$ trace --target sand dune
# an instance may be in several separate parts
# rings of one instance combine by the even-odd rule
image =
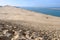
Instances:
[[[17,8],[12,6],[3,6],[3,7],[0,7],[0,18],[1,20],[14,20],[14,21],[17,21],[17,24],[19,20],[20,22],[23,21],[23,22],[26,22],[25,24],[29,26],[34,26],[34,28],[42,29],[43,28],[43,29],[52,29],[53,28],[53,29],[59,30],[60,29],[60,17],[55,17],[56,16],[46,15],[46,14],[42,14],[42,13],[36,13],[36,12],[32,12],[32,11],[25,10],[20,8]],[[24,24],[24,23],[23,23]],[[27,24],[26,23],[27,23]]]
[[[0,40],[60,40],[60,17],[57,17],[53,16],[40,13],[32,12],[34,11],[29,11],[24,9],[18,8],[11,6],[1,6],[0,9]]]

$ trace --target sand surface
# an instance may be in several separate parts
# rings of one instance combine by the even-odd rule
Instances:
[[[59,30],[60,28],[60,17],[58,17],[47,15],[40,13],[38,13],[26,10],[19,8],[18,8],[11,6],[2,6],[4,7],[0,7],[0,19],[3,20],[13,20],[17,21],[17,24],[20,20],[20,22],[23,21],[22,24],[24,22],[28,23],[25,25],[32,26],[33,26],[38,29],[38,28],[43,29],[41,28],[48,29],[55,29]]]
[[[57,17],[53,16],[40,13],[32,12],[34,11],[29,11],[24,9],[18,8],[11,6],[4,6],[0,7],[0,40],[60,40],[60,17]]]
[[[26,10],[19,8],[18,8],[11,6],[2,6],[4,7],[0,7],[0,19],[3,20],[15,20],[16,21],[15,24],[17,22],[18,24],[20,20],[20,22],[23,21],[21,22],[25,25],[25,24],[29,26],[32,26],[38,29],[48,29],[46,30],[50,29],[54,29],[59,30],[60,28],[60,17],[50,16],[52,15],[47,15],[40,13],[38,13]],[[23,23],[23,22],[25,22],[27,23]]]

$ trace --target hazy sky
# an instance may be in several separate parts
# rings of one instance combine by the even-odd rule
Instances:
[[[60,0],[0,0],[0,5],[12,5],[15,6],[13,5],[17,6],[30,7],[60,7]]]

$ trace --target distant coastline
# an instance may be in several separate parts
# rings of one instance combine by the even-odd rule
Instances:
[[[56,10],[60,10],[60,8],[51,8],[49,9]]]

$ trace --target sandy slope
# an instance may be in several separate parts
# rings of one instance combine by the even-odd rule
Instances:
[[[12,7],[12,6],[3,6],[3,7],[0,7],[0,18],[1,20],[16,20],[17,22],[14,23],[19,23],[20,20],[20,24],[28,25],[29,27],[31,26],[34,27],[34,29],[37,29],[38,30],[38,29],[47,29],[50,30],[50,29],[57,29],[57,30],[60,29],[60,17],[55,17],[55,16],[45,15],[46,14],[36,13],[36,12],[28,11],[28,10],[25,10],[20,8]],[[19,21],[17,21],[18,19]],[[23,21],[22,23],[21,21]],[[24,22],[26,22],[24,23]]]

